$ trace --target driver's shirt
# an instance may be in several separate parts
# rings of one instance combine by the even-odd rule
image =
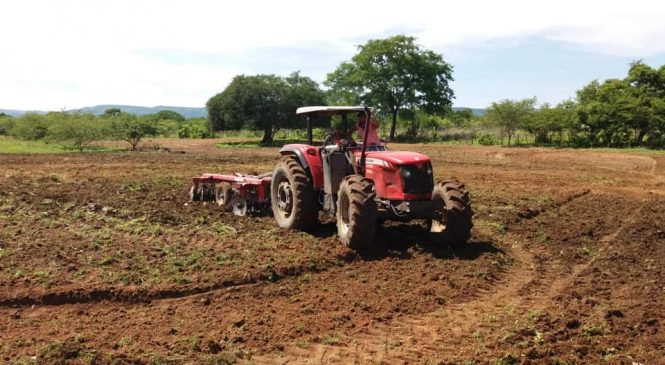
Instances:
[[[376,145],[380,145],[381,143],[380,139],[377,132],[378,127],[378,123],[376,119],[372,118],[371,122],[369,124],[369,130],[367,142],[368,146]],[[364,132],[365,118],[360,116],[357,123],[357,127],[360,138],[361,141],[364,136]]]

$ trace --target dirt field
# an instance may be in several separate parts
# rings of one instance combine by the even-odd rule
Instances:
[[[82,364],[226,364],[230,363],[327,364],[376,363],[483,364],[664,364],[665,352],[665,154],[460,146],[392,145],[392,149],[414,150],[432,156],[437,178],[454,176],[467,183],[476,212],[473,239],[465,246],[449,247],[431,243],[419,224],[383,226],[372,249],[353,253],[336,242],[334,225],[324,224],[313,234],[280,231],[270,217],[237,218],[211,204],[186,204],[190,177],[203,172],[270,171],[278,159],[277,149],[214,148],[211,141],[159,140],[172,152],[36,155],[0,155],[0,361],[9,363]]]

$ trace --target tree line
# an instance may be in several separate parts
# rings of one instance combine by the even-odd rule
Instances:
[[[100,138],[125,140],[132,151],[145,136],[162,136],[188,138],[213,137],[216,131],[237,130],[261,131],[263,144],[270,144],[279,130],[304,129],[304,119],[294,114],[299,105],[369,105],[377,107],[379,118],[389,123],[381,123],[381,134],[394,141],[464,141],[483,144],[524,144],[590,147],[620,147],[643,146],[654,148],[665,148],[665,65],[654,68],[640,61],[630,64],[626,77],[599,82],[595,80],[578,90],[575,97],[552,106],[546,103],[539,105],[536,97],[520,100],[503,100],[492,103],[481,116],[470,110],[453,110],[454,90],[449,86],[453,79],[453,68],[442,56],[417,44],[415,38],[400,35],[371,41],[359,46],[356,54],[327,75],[322,85],[298,72],[283,76],[265,74],[236,76],[223,91],[212,96],[206,103],[208,118],[186,119],[177,112],[166,110],[150,115],[136,116],[111,107],[101,116],[55,112],[43,115],[30,113],[16,118],[0,115],[0,135],[9,135],[20,139],[54,141],[81,151]],[[331,129],[331,121],[324,119],[315,127]]]
[[[65,147],[80,151],[90,147],[93,142],[104,140],[121,140],[127,143],[130,150],[135,150],[143,138],[153,136],[188,138],[207,138],[213,136],[209,130],[207,120],[203,118],[195,118],[188,120],[179,113],[169,110],[164,110],[154,114],[139,116],[124,112],[117,108],[109,108],[101,115],[64,112],[50,112],[46,114],[27,113],[19,117],[13,117],[0,115],[0,135],[6,135],[22,140],[42,141],[60,144]]]
[[[484,115],[476,115],[470,110],[453,110],[451,106],[454,93],[450,86],[453,76],[453,67],[443,60],[443,56],[416,44],[415,38],[401,35],[384,39],[372,40],[358,47],[358,52],[348,61],[342,63],[328,75],[323,84],[325,91],[317,82],[296,72],[286,77],[274,75],[239,75],[221,92],[210,98],[206,103],[210,130],[250,129],[263,131],[263,143],[272,142],[275,132],[282,128],[294,129],[303,127],[303,119],[295,116],[297,106],[314,105],[354,105],[363,104],[376,106],[382,120],[389,120],[387,127],[384,122],[382,132],[391,140],[419,140],[423,141],[460,140],[488,144],[529,142],[538,145],[561,145],[587,147],[618,147],[645,146],[653,148],[665,148],[665,65],[655,69],[639,61],[632,63],[625,78],[591,82],[578,91],[575,97],[555,105],[544,103],[538,106],[536,97],[522,100],[503,100],[491,103]]]
[[[494,103],[488,108],[486,118],[488,123],[495,123],[507,137],[509,145],[514,132],[521,130],[530,133],[534,138],[534,144],[552,144],[585,147],[623,147],[644,146],[652,148],[665,148],[665,65],[655,69],[638,60],[630,64],[627,76],[621,79],[611,79],[601,82],[595,80],[578,90],[574,99],[566,100],[554,106],[545,103],[536,109],[536,98],[515,101],[505,100]]]

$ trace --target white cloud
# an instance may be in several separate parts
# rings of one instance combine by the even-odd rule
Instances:
[[[536,38],[566,43],[586,51],[615,56],[643,57],[665,52],[665,6],[656,1],[468,1],[464,2],[402,1],[356,1],[344,0],[332,2],[296,1],[255,1],[233,2],[207,1],[24,1],[5,1],[0,6],[2,17],[0,24],[0,108],[45,108],[56,109],[104,103],[203,105],[206,99],[226,84],[235,73],[261,73],[246,63],[232,61],[250,55],[261,58],[259,50],[265,47],[332,47],[341,55],[352,56],[356,45],[367,39],[398,33],[414,34],[423,45],[441,50],[451,47],[472,46],[494,41]],[[214,55],[204,62],[174,62],[171,57],[146,57],[144,50],[168,50],[183,53]],[[261,59],[250,64],[269,64],[271,59]],[[305,62],[321,62],[301,54]],[[302,69],[303,65],[294,65],[290,69]]]

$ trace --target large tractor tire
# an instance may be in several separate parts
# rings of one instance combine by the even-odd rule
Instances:
[[[374,185],[372,181],[361,176],[357,175],[351,175],[344,178],[340,184],[338,192],[337,203],[337,227],[339,240],[349,248],[356,249],[369,246],[373,242],[376,228],[377,214]]]
[[[467,242],[471,235],[471,230],[473,226],[472,219],[474,213],[472,209],[469,194],[465,188],[464,184],[454,180],[444,180],[436,183],[432,193],[432,199],[438,199],[442,200],[444,204],[441,217],[437,219],[432,219],[430,225],[430,231],[436,239],[440,240],[453,244],[462,244]]]
[[[232,206],[231,202],[233,195],[233,190],[231,184],[227,182],[222,182],[215,185],[215,202],[226,211],[229,212],[232,210]]]
[[[273,172],[271,183],[271,203],[274,216],[277,223],[280,227],[288,229],[296,229],[308,231],[314,228],[318,221],[318,210],[319,205],[312,181],[295,157],[289,156],[280,160]]]

